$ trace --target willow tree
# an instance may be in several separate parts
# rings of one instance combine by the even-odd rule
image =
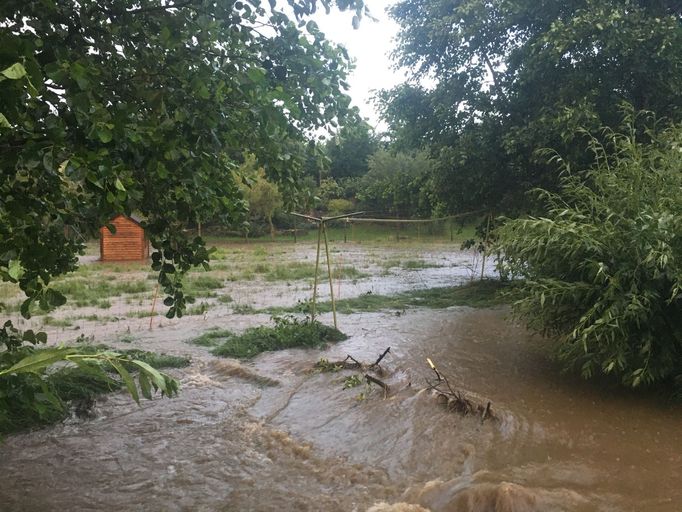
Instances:
[[[497,231],[504,269],[524,278],[520,285],[520,298],[514,305],[517,313],[527,320],[530,327],[556,338],[558,355],[570,367],[576,368],[586,377],[602,374],[614,375],[631,387],[675,380],[682,391],[682,195],[682,127],[637,130],[633,114],[629,114],[626,126],[620,131],[605,130],[608,146],[592,138],[588,146],[596,158],[596,164],[581,172],[558,159],[564,171],[559,192],[536,190],[547,212],[541,217],[528,217],[511,220]]]

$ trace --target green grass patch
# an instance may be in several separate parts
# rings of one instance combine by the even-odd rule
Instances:
[[[42,322],[43,326],[64,327],[69,327],[73,325],[72,319],[58,319],[48,315],[42,318]]]
[[[151,308],[150,310],[141,310],[129,311],[124,314],[128,318],[148,318],[152,316],[156,316],[162,314],[157,310],[152,314]]]
[[[79,307],[92,306],[107,308],[112,305],[103,299],[129,294],[134,294],[147,292],[151,290],[151,286],[149,282],[143,279],[134,281],[116,280],[110,281],[99,278],[70,277],[57,283],[54,288],[65,295],[71,304],[74,304]]]
[[[380,264],[382,268],[387,269],[393,268],[397,268],[401,267],[402,263],[401,259],[395,258],[391,258],[383,261],[382,260]]]
[[[402,268],[409,270],[413,270],[429,268],[436,268],[442,265],[432,263],[422,260],[407,260],[402,263]]]
[[[397,243],[403,244],[442,243],[453,243],[457,248],[465,240],[475,238],[475,228],[479,223],[481,219],[474,219],[463,225],[456,221],[443,221],[418,225],[406,223],[401,224],[389,223],[357,223],[352,226],[345,226],[343,222],[332,223],[327,226],[329,240],[333,243],[354,242],[358,243],[369,242],[376,242],[393,245]],[[265,256],[269,253],[264,247],[277,243],[289,243],[293,242],[293,237],[286,235],[278,235],[273,242],[267,234],[261,237],[251,238],[251,240],[262,244],[251,251],[252,256]],[[244,237],[231,235],[233,236],[204,236],[207,242],[215,244],[243,243]],[[310,227],[303,232],[299,232],[297,238],[299,242],[316,242],[318,234],[317,229]],[[229,249],[222,247],[212,256],[216,259],[220,259],[228,254],[247,250],[248,246],[243,245],[235,249]],[[299,229],[308,225],[300,224]]]
[[[268,265],[264,263],[259,263],[253,268],[253,272],[259,274],[266,274],[272,271],[271,267]]]
[[[187,308],[184,315],[191,316],[199,316],[205,314],[210,308],[210,304],[202,301],[201,303],[193,305]]]
[[[78,350],[82,353],[87,354],[108,351],[112,351],[144,362],[157,369],[170,368],[179,368],[188,366],[191,362],[189,358],[181,356],[177,356],[141,350],[142,349],[124,349],[122,350],[114,349],[104,344],[85,344],[78,346]],[[133,371],[135,366],[126,366],[129,370]]]
[[[219,303],[224,304],[232,303],[233,302],[233,298],[228,294],[218,295],[217,299]]]
[[[224,342],[213,349],[212,353],[219,356],[241,358],[251,358],[263,352],[301,347],[312,348],[319,347],[327,343],[340,341],[347,338],[344,334],[334,328],[309,319],[299,320],[291,316],[275,318],[275,327],[264,326],[247,329],[244,333],[227,338]]]
[[[183,287],[186,294],[192,296],[206,296],[207,292],[209,293],[213,291],[224,287],[225,281],[224,279],[208,275],[199,275],[197,276],[192,276],[185,279],[183,283]]]
[[[334,269],[334,277],[338,279],[359,279],[369,277],[370,274],[362,272],[353,266],[347,265]]]
[[[170,368],[181,368],[189,366],[191,362],[189,358],[182,356],[177,356],[168,354],[152,352],[136,349],[117,350],[117,352],[135,359],[145,362],[153,367],[157,369]],[[129,370],[135,369],[132,366]]]
[[[254,314],[258,312],[252,305],[248,304],[235,304],[232,309],[233,313],[236,314]]]

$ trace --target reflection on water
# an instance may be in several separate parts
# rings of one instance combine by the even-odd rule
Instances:
[[[124,396],[114,396],[99,404],[95,421],[70,422],[39,432],[11,437],[2,445],[0,501],[2,510],[58,510],[243,511],[477,511],[673,511],[682,509],[682,412],[641,396],[632,396],[621,391],[601,390],[558,373],[543,355],[542,343],[505,319],[505,311],[458,308],[445,311],[408,311],[405,315],[365,314],[339,318],[342,329],[351,335],[350,339],[325,351],[288,351],[266,354],[249,364],[198,356],[192,366],[179,375],[184,385],[179,399],[156,400],[137,407]],[[459,416],[440,407],[431,393],[420,391],[429,372],[424,358],[431,357],[453,385],[491,400],[501,422],[480,422],[478,418]],[[385,401],[377,389],[361,400],[362,387],[343,390],[343,379],[352,372],[317,373],[310,370],[320,356],[332,360],[350,355],[371,362],[389,345],[392,349],[384,364],[392,393]]]

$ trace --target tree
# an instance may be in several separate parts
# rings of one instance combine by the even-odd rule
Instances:
[[[271,177],[289,186],[295,181],[304,134],[343,116],[349,100],[342,92],[348,64],[343,52],[326,41],[313,22],[307,22],[305,35],[279,8],[264,9],[259,2],[191,0],[174,4],[157,0],[129,1],[29,2],[5,1],[0,8],[0,53],[1,87],[0,165],[2,169],[0,217],[1,266],[3,278],[18,282],[28,297],[21,312],[28,316],[33,302],[51,308],[65,299],[48,287],[51,277],[75,269],[80,244],[63,236],[65,225],[91,235],[116,213],[140,212],[155,250],[152,261],[169,296],[170,316],[181,312],[185,302],[179,276],[193,265],[206,263],[209,257],[201,239],[186,240],[179,227],[219,215],[229,222],[245,212],[234,170],[244,149],[253,152]],[[315,1],[291,3],[300,17],[315,9]],[[20,278],[7,272],[18,265],[23,269]],[[341,7],[356,6],[351,2],[342,2]]]
[[[431,202],[430,191],[431,187],[429,180],[432,163],[425,153],[408,154],[404,153],[392,153],[381,149],[369,158],[369,172],[361,178],[358,187],[358,197],[363,208],[402,217],[429,216],[435,207]]]
[[[382,94],[383,112],[400,147],[426,147],[437,161],[435,172],[440,201],[453,210],[466,210],[473,206],[510,211],[524,206],[526,191],[535,186],[555,189],[560,169],[548,162],[538,150],[556,148],[573,166],[588,167],[591,156],[582,151],[587,139],[580,127],[593,131],[604,125],[614,127],[619,124],[619,106],[624,100],[638,109],[647,109],[674,122],[682,119],[682,90],[678,85],[682,79],[682,7],[673,0],[572,0],[561,2],[550,0],[401,0],[391,8],[391,15],[401,25],[395,62],[411,72],[411,82]]]
[[[638,130],[631,113],[623,132],[605,131],[608,147],[592,138],[589,148],[598,162],[585,173],[576,173],[557,157],[564,170],[560,192],[536,191],[546,206],[546,216],[522,218],[509,221],[497,232],[504,270],[525,278],[521,285],[521,299],[513,306],[534,330],[558,336],[558,355],[568,366],[578,368],[586,378],[600,373],[614,375],[631,387],[676,379],[682,387],[682,200],[679,192],[682,188],[682,125],[662,131],[654,129]]]
[[[354,112],[353,116],[325,146],[327,156],[329,160],[329,169],[331,177],[338,181],[345,178],[359,177],[367,173],[368,167],[368,158],[377,150],[379,145],[371,127],[368,123],[360,118],[358,113]]]
[[[266,179],[263,170],[250,186],[246,195],[248,203],[249,212],[254,220],[262,219],[268,223],[271,238],[274,239],[275,235],[275,230],[272,219],[278,209],[282,208],[283,202],[282,197],[276,184],[272,183]]]
[[[259,0],[8,0],[0,3],[0,252],[0,279],[18,284],[27,297],[20,311],[27,318],[35,304],[46,310],[63,304],[66,298],[50,287],[52,278],[75,269],[84,244],[65,235],[65,226],[91,236],[115,214],[138,212],[154,248],[153,265],[167,294],[168,317],[181,316],[187,301],[180,278],[192,266],[208,264],[209,255],[201,238],[187,239],[181,228],[189,223],[217,217],[230,221],[245,215],[245,204],[239,192],[237,167],[244,149],[254,153],[270,178],[280,181],[283,187],[295,187],[305,135],[343,117],[350,101],[343,93],[348,65],[346,52],[329,43],[313,22],[304,19],[317,9],[317,0],[289,0],[283,5],[295,14],[292,20],[274,0],[265,8]],[[44,335],[16,332],[9,322],[0,332],[0,339],[11,352],[26,342],[44,342]],[[363,13],[363,3],[355,0],[337,0],[335,6],[356,9],[356,18]],[[54,360],[45,358],[31,369],[42,368]]]

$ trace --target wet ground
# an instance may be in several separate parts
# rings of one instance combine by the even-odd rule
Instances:
[[[183,384],[179,398],[146,402],[138,407],[122,394],[106,397],[97,404],[95,420],[72,420],[46,430],[9,437],[1,447],[0,470],[6,477],[0,489],[0,510],[33,511],[51,510],[246,511],[573,511],[682,511],[682,410],[653,397],[602,388],[561,374],[546,357],[545,342],[509,320],[506,308],[482,310],[460,307],[443,310],[410,309],[398,316],[392,311],[339,316],[339,324],[350,339],[324,350],[294,350],[263,354],[249,363],[213,357],[204,349],[183,342],[213,325],[236,330],[267,321],[267,315],[234,315],[227,311],[139,333],[137,345],[149,349],[191,355],[194,364],[175,373]],[[442,407],[432,393],[424,389],[432,373],[425,361],[429,356],[454,387],[473,399],[490,402],[497,421],[481,421],[479,416],[461,416]],[[361,361],[374,361],[388,346],[392,349],[382,363],[390,390],[386,399],[378,386],[344,389],[344,380],[358,371],[316,372],[313,368],[318,359],[338,360],[349,354]],[[459,279],[455,265],[421,270],[420,283],[445,285]],[[403,289],[401,274],[377,276],[375,286],[383,291]],[[445,268],[451,273],[430,279],[429,275]]]

